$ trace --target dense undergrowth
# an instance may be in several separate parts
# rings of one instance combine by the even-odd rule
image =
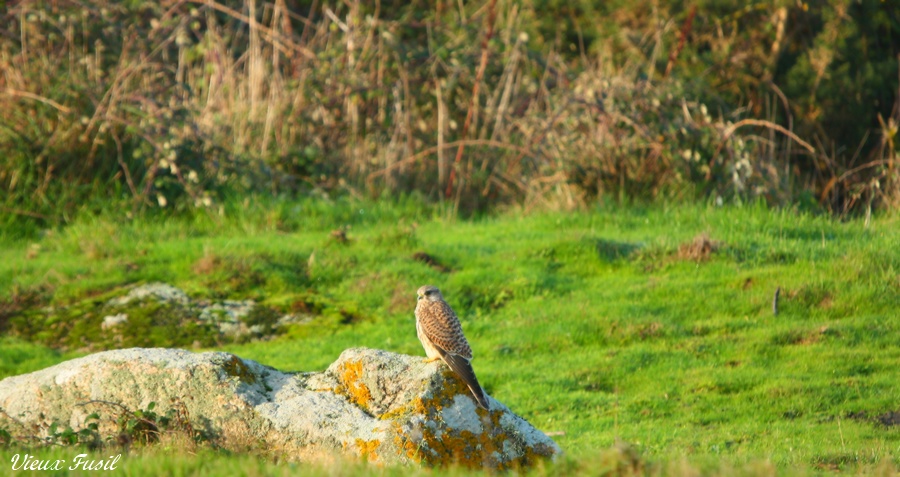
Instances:
[[[298,0],[200,2],[25,1],[3,3],[0,56],[0,229],[7,234],[33,236],[42,228],[70,222],[75,215],[113,209],[132,217],[152,209],[208,209],[216,214],[229,194],[393,196],[415,192],[426,201],[445,200],[461,213],[492,210],[499,204],[516,204],[531,208],[575,208],[605,198],[743,201],[759,197],[777,206],[798,203],[839,212],[896,206],[898,194],[895,138],[898,121],[898,11],[887,2],[836,1],[755,3],[592,2],[326,2]]]

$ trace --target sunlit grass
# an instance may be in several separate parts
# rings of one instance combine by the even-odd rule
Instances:
[[[514,211],[474,221],[451,221],[438,212],[413,208],[380,211],[369,219],[370,206],[347,203],[346,210],[359,210],[306,226],[299,216],[291,227],[272,227],[254,217],[117,224],[101,219],[69,228],[31,244],[15,244],[0,252],[0,283],[6,295],[37,289],[57,306],[118,285],[163,280],[198,296],[256,299],[283,310],[312,299],[326,304],[326,312],[353,314],[351,325],[324,318],[294,327],[276,340],[222,346],[226,350],[284,370],[322,370],[347,347],[364,346],[412,354],[423,354],[415,335],[412,312],[416,287],[426,283],[438,285],[459,314],[475,354],[473,365],[487,392],[549,434],[568,452],[568,465],[590,474],[599,451],[625,441],[658,471],[675,473],[684,458],[688,469],[708,468],[727,474],[769,475],[771,469],[804,471],[886,469],[900,446],[900,430],[878,420],[899,408],[900,384],[894,372],[900,353],[895,341],[900,328],[900,225],[896,217],[880,217],[868,224],[758,207],[710,208],[700,206],[604,208],[588,212],[521,216]],[[30,371],[65,358],[51,350],[6,340],[26,352],[10,352],[3,346],[3,375]],[[682,248],[704,233],[714,250],[709,256],[693,256]],[[412,257],[424,251],[451,271],[445,272]],[[344,226],[349,242],[332,239],[331,230]],[[221,260],[209,269],[197,265],[211,255]],[[780,287],[778,314],[773,314],[773,297]]]

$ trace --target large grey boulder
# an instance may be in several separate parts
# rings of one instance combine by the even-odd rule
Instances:
[[[320,460],[351,454],[378,463],[460,464],[473,467],[506,468],[528,466],[537,459],[557,456],[561,450],[551,439],[491,397],[491,412],[477,407],[468,390],[441,362],[425,363],[422,358],[363,348],[348,349],[323,373],[288,374],[225,352],[194,353],[182,350],[133,348],[92,354],[33,373],[0,380],[0,427],[26,434],[48,429],[53,422],[80,430],[91,413],[101,414],[101,433],[115,428],[115,418],[120,409],[144,410],[153,402],[159,415],[176,406],[194,429],[203,429],[216,444],[230,449],[265,448],[275,455],[300,460]]]

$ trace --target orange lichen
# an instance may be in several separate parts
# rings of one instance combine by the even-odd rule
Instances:
[[[459,394],[469,395],[470,391],[460,379],[448,369],[444,373],[445,380],[439,392],[439,395],[431,398],[426,401],[419,397],[413,399],[410,403],[379,416],[383,420],[391,420],[409,413],[420,415],[426,415],[432,412],[442,410],[446,402],[451,402],[454,397]]]
[[[363,375],[363,365],[361,361],[349,361],[342,364],[338,369],[339,373],[338,377],[341,384],[335,391],[339,393],[347,396],[350,401],[362,407],[367,408],[373,400],[369,388],[363,383],[359,382]]]
[[[378,462],[379,458],[377,451],[380,444],[379,439],[367,441],[357,438],[355,442],[361,458],[365,459],[369,462]]]
[[[471,395],[471,391],[459,377],[448,368],[445,367],[443,374],[444,382],[442,388],[442,394],[446,397],[451,398],[458,394]]]
[[[449,370],[445,370],[442,381],[431,395],[417,397],[405,405],[382,417],[393,421],[393,447],[400,456],[404,456],[413,462],[435,466],[457,465],[472,468],[487,468],[499,470],[524,468],[543,458],[552,457],[554,450],[547,446],[525,446],[518,457],[512,458],[504,453],[503,445],[510,437],[499,423],[505,411],[497,409],[489,411],[479,408],[474,409],[483,424],[483,429],[477,433],[470,430],[452,428],[443,421],[442,410],[454,405],[454,401],[458,395],[470,396],[472,392]],[[407,415],[421,416],[424,420],[413,429],[409,429],[400,424]]]
[[[509,437],[501,429],[499,421],[504,411],[497,410],[489,412],[479,408],[476,411],[486,425],[483,431],[476,433],[465,429],[457,430],[443,424],[439,417],[440,410],[451,405],[454,397],[462,392],[469,393],[468,389],[452,385],[458,380],[449,378],[436,396],[425,398],[416,398],[410,405],[412,412],[438,424],[437,428],[425,424],[416,430],[417,438],[413,439],[401,426],[396,425],[394,443],[400,454],[416,462],[435,466],[458,465],[470,468],[484,468],[505,469],[524,465],[535,459],[529,454],[504,462],[502,456],[502,443]],[[499,459],[495,452],[501,455]]]

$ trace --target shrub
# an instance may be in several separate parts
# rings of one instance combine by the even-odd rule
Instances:
[[[6,112],[0,120],[0,185],[5,190],[0,221],[5,228],[61,224],[78,211],[123,207],[130,211],[216,209],[224,196],[251,192],[264,194],[363,193],[374,196],[416,192],[432,200],[449,199],[463,213],[515,202],[530,207],[575,207],[600,197],[741,200],[762,197],[775,204],[817,200],[836,211],[897,202],[896,145],[897,106],[897,13],[885,5],[834,0],[764,4],[611,2],[600,5],[539,1],[532,4],[496,2],[460,7],[443,2],[324,3],[235,1],[175,3],[31,1],[7,4],[0,46],[0,108]]]

